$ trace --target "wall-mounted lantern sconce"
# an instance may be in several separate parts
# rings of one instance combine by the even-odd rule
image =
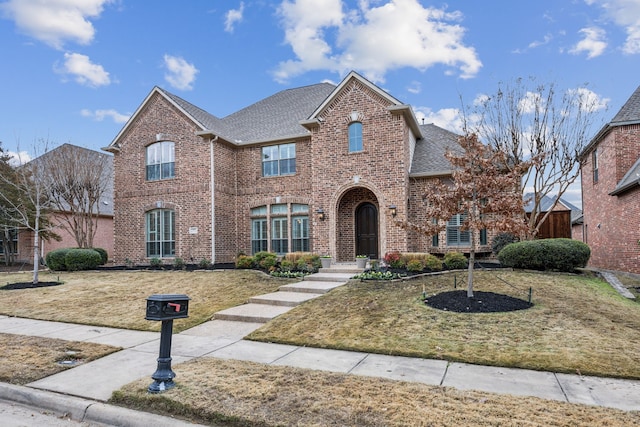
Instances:
[[[323,209],[321,208],[316,211],[318,215],[318,217],[320,221],[324,221],[325,217],[325,214]]]
[[[397,209],[396,205],[393,205],[393,204],[389,206],[389,209],[392,216],[395,217],[397,214]]]

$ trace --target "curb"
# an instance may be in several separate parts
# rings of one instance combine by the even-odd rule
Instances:
[[[150,413],[142,412],[77,397],[59,394],[42,390],[33,389],[28,387],[4,383],[0,383],[0,400],[11,402],[34,408],[42,409],[66,416],[75,421],[95,423],[112,426],[133,427],[147,427],[151,425],[158,427],[192,427],[200,425],[173,418]]]

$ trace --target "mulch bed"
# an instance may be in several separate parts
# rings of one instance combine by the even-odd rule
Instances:
[[[468,298],[466,289],[453,291],[443,292],[427,298],[424,303],[431,307],[442,310],[447,311],[463,313],[481,313],[506,312],[527,309],[533,306],[533,304],[523,300],[506,295],[490,292],[474,291],[474,298]]]
[[[38,282],[36,285],[31,282],[21,282],[8,284],[4,286],[0,287],[0,290],[8,290],[25,289],[45,287],[52,286],[62,285],[64,282],[51,281],[47,282]]]

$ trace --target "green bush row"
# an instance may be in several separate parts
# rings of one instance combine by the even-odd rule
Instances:
[[[262,251],[250,256],[242,254],[237,257],[236,262],[236,268],[243,269],[252,269],[257,268],[271,273],[276,271],[287,272],[293,272],[314,273],[318,271],[321,266],[320,256],[311,253],[299,252],[286,254],[281,260],[277,254],[265,251]]]
[[[576,268],[585,267],[590,257],[590,250],[589,246],[582,242],[575,240],[564,238],[556,239],[544,239],[518,242],[509,244],[502,249],[498,254],[498,258],[501,264],[508,267],[538,270],[547,270],[567,272],[573,272]]]
[[[426,253],[401,253],[397,251],[386,253],[384,258],[385,262],[390,268],[397,269],[406,269],[413,272],[419,272],[427,268],[431,271],[439,271],[443,270],[443,265],[448,269],[458,269],[467,267],[467,258],[461,253],[455,252],[451,252],[445,255],[443,260],[432,254]]]
[[[106,250],[99,248],[81,249],[83,248],[64,248],[51,251],[45,256],[45,262],[49,269],[56,271],[75,271],[93,269],[106,263],[108,259]]]

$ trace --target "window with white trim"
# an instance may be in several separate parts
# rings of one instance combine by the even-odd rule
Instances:
[[[285,203],[261,206],[251,209],[251,246],[252,254],[261,251],[270,251],[282,255],[290,251],[295,252],[301,251],[308,252],[310,248],[309,215],[309,206],[305,204]]]
[[[267,220],[266,218],[267,210],[267,206],[262,206],[251,209],[252,222],[251,237],[252,254],[259,252],[268,250]]]
[[[461,228],[463,224],[467,218],[467,213],[463,214],[458,214],[454,216],[447,222],[446,233],[447,242],[447,246],[469,246],[471,242],[470,241],[470,231],[466,230],[462,231]]]
[[[296,173],[296,148],[295,143],[291,143],[287,144],[277,145],[262,147],[262,176],[267,177],[272,176],[291,175]]]
[[[150,211],[146,213],[146,253],[148,258],[154,258],[175,257],[175,214],[173,210],[165,209],[159,209]]]
[[[175,146],[174,142],[168,141],[161,141],[147,146],[146,151],[146,180],[151,181],[167,179],[175,177]]]
[[[356,152],[363,151],[362,122],[351,122],[348,127],[349,143],[349,152]]]

